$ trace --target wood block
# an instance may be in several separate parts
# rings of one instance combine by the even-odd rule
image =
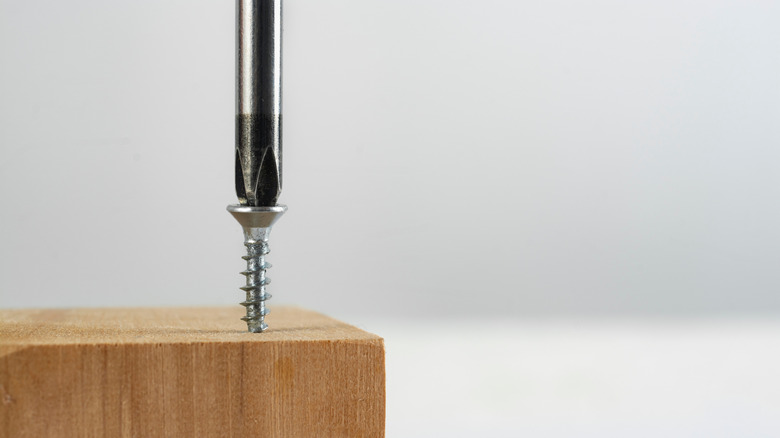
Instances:
[[[12,310],[0,311],[0,437],[326,437],[384,437],[385,403],[384,345],[380,337],[316,313],[299,309],[274,307],[267,320],[271,330],[261,334],[247,333],[241,318],[243,308],[195,308]]]

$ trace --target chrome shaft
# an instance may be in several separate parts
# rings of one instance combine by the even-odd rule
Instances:
[[[281,140],[282,120],[281,114],[282,60],[282,9],[281,0],[237,0],[237,53],[236,79],[237,83],[236,112],[236,169],[235,173],[236,191],[240,204],[252,206],[275,206],[282,188],[282,144]]]
[[[265,274],[270,265],[264,259],[269,252],[268,237],[274,223],[286,210],[286,206],[276,205],[282,188],[281,105],[281,47],[282,33],[281,0],[237,0],[236,115],[236,143],[235,182],[239,205],[228,205],[228,210],[242,226],[247,255],[243,257],[247,262],[247,269],[240,273],[246,276],[246,285],[240,288],[246,292],[246,299],[241,304],[247,308],[245,319],[249,332],[262,332],[268,328],[264,317],[269,313],[265,303],[271,296],[265,291],[270,280]]]

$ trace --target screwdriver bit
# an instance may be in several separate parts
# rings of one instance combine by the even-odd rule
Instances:
[[[272,296],[265,290],[270,281],[265,272],[271,265],[264,260],[269,251],[268,237],[273,225],[288,208],[277,204],[282,189],[281,96],[281,65],[282,9],[281,0],[236,0],[237,55],[236,76],[237,83],[235,185],[239,204],[230,205],[226,208],[242,226],[247,255],[243,257],[247,263],[247,269],[240,273],[246,276],[246,285],[240,288],[246,292],[246,300],[241,303],[246,309],[245,319],[249,332],[264,332],[268,327],[264,320],[268,312],[265,302]]]

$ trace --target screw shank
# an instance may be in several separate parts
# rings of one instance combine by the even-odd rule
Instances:
[[[236,191],[240,204],[252,206],[275,206],[281,191],[282,182],[281,103],[281,46],[282,42],[281,9],[281,0],[237,0],[237,56],[236,79],[237,83],[236,112]]]

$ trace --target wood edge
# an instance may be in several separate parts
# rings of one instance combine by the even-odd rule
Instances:
[[[171,307],[162,307],[102,307],[72,308],[0,309],[0,331],[5,339],[0,339],[0,357],[31,347],[52,347],[69,346],[74,347],[104,345],[144,345],[152,343],[178,344],[247,343],[261,340],[274,343],[301,342],[341,342],[379,345],[384,350],[384,338],[376,334],[323,313],[298,306],[279,306],[284,310],[309,315],[318,322],[327,321],[326,328],[312,326],[312,330],[344,330],[345,338],[285,338],[268,339],[236,338],[247,334],[242,330],[225,331],[226,338],[222,339],[215,337],[215,330],[193,328],[186,334],[193,335],[192,339],[172,337],[169,341],[153,337],[155,332],[164,333],[167,328],[173,333],[187,331],[181,327],[171,327],[150,325],[148,330],[138,326],[125,329],[110,327],[95,327],[94,332],[68,338],[67,330],[47,337],[43,335],[39,338],[35,338],[35,318],[48,312],[70,311],[103,312],[136,312],[141,314],[145,311],[156,312],[179,309],[192,311],[215,309],[228,310],[231,306],[203,306]],[[19,333],[21,339],[14,339],[12,325],[30,323],[25,332]],[[67,328],[73,325],[73,321],[65,320],[62,325]],[[299,327],[290,327],[292,331],[303,330]],[[12,321],[3,321],[4,316]],[[121,327],[121,319],[116,326]],[[121,339],[124,335],[128,339]]]

